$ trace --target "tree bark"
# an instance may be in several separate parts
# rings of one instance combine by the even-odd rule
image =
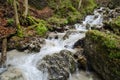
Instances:
[[[78,9],[80,9],[82,2],[82,0],[79,1]]]
[[[14,6],[15,18],[15,20],[16,26],[20,24],[19,22],[18,13],[17,9],[16,0],[14,0],[13,4]]]
[[[7,38],[4,38],[2,41],[2,49],[1,53],[2,51],[0,61],[0,66],[4,65],[5,62],[7,58]]]
[[[24,16],[27,17],[28,13],[28,0],[24,0],[25,2],[25,9]]]
[[[16,2],[16,0],[14,0],[13,3],[15,16],[15,23],[17,24],[15,24],[17,28],[17,34],[19,37],[23,37],[22,29],[21,29],[19,20],[17,7]]]

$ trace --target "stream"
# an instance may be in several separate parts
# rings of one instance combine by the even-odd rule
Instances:
[[[8,52],[8,58],[6,63],[7,65],[11,65],[12,67],[20,69],[25,78],[25,80],[48,80],[48,75],[47,71],[43,73],[43,71],[38,70],[36,66],[38,61],[42,60],[46,55],[51,55],[55,53],[59,53],[62,50],[68,50],[72,52],[73,53],[75,53],[77,50],[73,48],[74,43],[80,39],[85,37],[85,32],[92,29],[92,27],[97,28],[101,28],[103,24],[102,23],[103,20],[102,11],[103,8],[99,8],[101,9],[95,9],[95,10],[93,14],[94,15],[90,15],[86,16],[85,20],[80,24],[78,23],[75,24],[73,29],[70,29],[66,31],[63,32],[65,33],[54,33],[52,32],[50,33],[48,38],[46,40],[45,38],[45,43],[40,50],[40,52],[38,53],[29,53],[22,52],[22,53],[15,50]],[[101,79],[95,78],[95,74],[88,71],[75,71],[77,72],[73,74],[69,74],[69,79],[67,80],[99,80]],[[4,71],[4,69],[2,68],[0,68],[0,72]],[[59,38],[54,38],[57,36]]]

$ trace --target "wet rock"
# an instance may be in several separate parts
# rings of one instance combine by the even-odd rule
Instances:
[[[31,40],[28,45],[28,50],[33,51],[39,52],[41,47],[42,47],[45,42],[44,39],[40,38],[35,38],[31,39]]]
[[[84,50],[81,48],[80,50],[79,48],[79,52],[78,50],[74,55],[75,60],[76,58],[77,64],[79,69],[83,69],[86,70],[87,66],[87,60],[83,54]]]
[[[48,79],[51,80],[67,80],[67,79],[69,76],[70,71],[71,73],[75,72],[76,68],[76,63],[73,57],[71,52],[66,50],[62,50],[62,51],[59,52],[61,53],[56,53],[52,55],[49,55],[43,58],[42,63],[40,60],[40,63],[39,61],[37,65],[38,69],[44,71],[45,69],[45,67],[48,71],[48,75],[49,75]]]
[[[72,30],[68,30],[64,36],[63,37],[64,40],[68,38],[69,36],[73,34],[84,33],[84,31],[80,31]]]
[[[9,69],[0,75],[0,80],[25,80],[20,70],[19,69],[10,67]]]
[[[85,44],[84,48],[85,50],[85,55],[87,58],[87,59],[89,66],[90,66],[105,80],[120,80],[120,37],[116,35],[112,34],[109,33],[109,34],[102,32],[96,31],[98,30],[92,30],[94,31],[89,31],[86,33]]]
[[[20,51],[29,50],[31,52],[32,51],[39,52],[41,47],[42,45],[43,47],[43,45],[45,42],[46,41],[42,38],[38,37],[34,37],[30,38],[29,36],[29,38],[19,39],[17,37],[13,37],[15,38],[10,39],[8,45],[9,48],[12,49],[18,49]]]
[[[118,8],[115,8],[115,11],[119,13],[120,13],[120,7],[116,7]]]
[[[120,21],[120,16],[119,16],[115,18],[110,21],[107,22],[106,20],[104,23],[104,29],[106,29],[118,35],[120,35],[120,23],[119,25]]]
[[[81,38],[83,39],[80,39],[76,42],[75,43],[73,46],[73,48],[82,47],[83,49],[84,45],[84,39],[86,38]]]
[[[104,8],[103,18],[104,16],[104,21],[110,21],[110,20],[119,16],[120,16],[120,8],[119,7],[114,9]]]

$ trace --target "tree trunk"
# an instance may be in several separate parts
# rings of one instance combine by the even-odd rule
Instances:
[[[82,0],[79,1],[78,10],[79,10],[81,6],[82,2]]]
[[[15,18],[15,20],[16,26],[20,24],[19,22],[18,13],[17,9],[16,0],[14,0],[13,4],[14,2],[13,6],[14,5]]]
[[[28,13],[28,0],[24,0],[25,2],[25,9],[24,16],[27,17]]]
[[[17,28],[17,33],[19,37],[23,37],[23,33],[21,28],[20,25],[18,14],[16,2],[16,0],[14,0],[13,4],[14,6],[15,19],[15,23],[17,24],[15,24]]]
[[[2,41],[2,51],[0,61],[0,66],[4,65],[5,62],[7,58],[7,38],[4,38]]]

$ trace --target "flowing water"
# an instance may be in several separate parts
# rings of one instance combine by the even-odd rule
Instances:
[[[46,40],[45,38],[45,43],[43,47],[41,48],[39,53],[35,53],[25,54],[23,53],[21,54],[15,51],[11,52],[14,56],[12,56],[8,55],[8,59],[6,63],[7,65],[11,65],[16,68],[19,68],[22,72],[25,77],[25,80],[47,80],[48,75],[47,73],[47,69],[46,72],[43,72],[37,69],[36,65],[38,61],[39,61],[44,57],[47,55],[50,55],[54,53],[59,52],[64,49],[68,50],[74,53],[77,51],[74,49],[73,48],[74,43],[80,39],[84,37],[85,37],[85,32],[89,30],[93,27],[95,27],[100,28],[102,25],[102,20],[103,20],[101,11],[102,11],[103,8],[100,8],[95,10],[93,15],[88,15],[85,19],[81,24],[76,24],[74,25],[74,29],[72,29],[68,30],[63,33],[59,33],[53,34],[55,33],[50,33],[49,37]],[[86,72],[82,71],[78,72],[78,70],[76,74],[72,74],[72,75],[70,74],[69,80],[93,80],[93,78],[92,73],[90,76],[86,76],[87,74]],[[55,36],[59,36],[58,37],[56,40]],[[0,71],[5,70],[1,68]],[[67,35],[65,34],[69,33],[71,34]],[[66,36],[67,36],[66,38],[65,36]],[[64,36],[65,38],[64,40]],[[96,80],[98,80],[97,78]]]

